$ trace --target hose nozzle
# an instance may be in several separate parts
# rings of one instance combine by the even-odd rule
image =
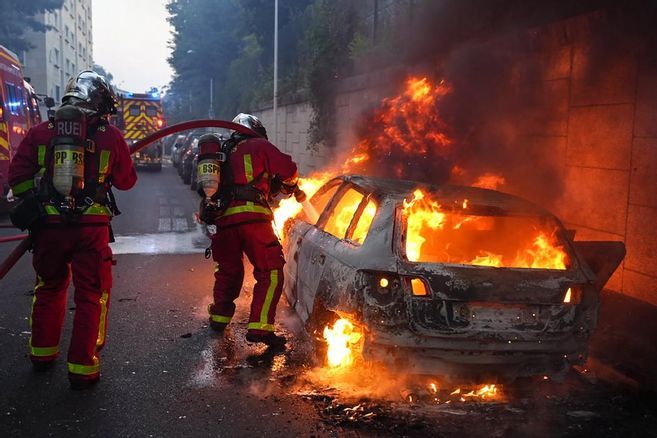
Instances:
[[[297,202],[302,203],[306,201],[307,200],[307,196],[305,192],[299,188],[298,187],[294,190],[293,194]]]

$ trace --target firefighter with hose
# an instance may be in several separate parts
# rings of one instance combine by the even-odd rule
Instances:
[[[295,196],[300,203],[306,196],[298,187],[297,166],[289,156],[281,152],[268,140],[265,128],[255,116],[241,113],[232,121],[258,133],[262,137],[254,137],[235,132],[224,143],[214,134],[206,134],[199,139],[199,162],[198,166],[199,192],[202,197],[200,212],[201,221],[217,226],[217,233],[212,237],[211,252],[216,265],[213,303],[209,305],[210,325],[215,331],[223,332],[233,317],[235,310],[234,300],[239,296],[244,277],[243,252],[254,267],[255,283],[246,338],[248,342],[263,343],[275,348],[284,348],[286,341],[285,337],[274,333],[274,323],[277,305],[282,292],[284,259],[281,245],[272,227],[273,214],[269,206],[269,200],[278,193]]]
[[[105,78],[92,71],[83,71],[68,82],[61,106],[50,120],[31,129],[20,145],[10,164],[9,180],[13,193],[22,200],[10,216],[17,228],[29,230],[33,241],[33,266],[37,274],[31,316],[30,358],[36,371],[43,371],[51,367],[60,352],[60,337],[66,310],[66,296],[71,277],[75,288],[75,312],[67,362],[69,380],[73,389],[85,389],[98,382],[100,375],[99,353],[105,343],[112,274],[111,230],[109,226],[111,217],[118,213],[110,187],[127,190],[133,187],[137,179],[128,147],[120,132],[106,121],[115,112],[117,103],[114,93]]]

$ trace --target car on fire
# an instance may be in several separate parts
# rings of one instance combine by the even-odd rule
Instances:
[[[454,379],[495,377],[500,381],[535,375],[561,376],[573,365],[585,362],[588,338],[596,325],[600,291],[623,259],[626,250],[622,242],[575,241],[573,231],[567,230],[555,216],[526,200],[497,191],[463,186],[432,186],[410,181],[376,179],[359,176],[341,176],[328,181],[309,201],[316,213],[306,210],[286,223],[284,246],[287,301],[310,331],[319,330],[339,317],[348,319],[363,332],[363,355],[366,360],[384,363],[413,374],[436,375]]]

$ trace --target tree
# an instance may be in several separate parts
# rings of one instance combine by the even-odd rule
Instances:
[[[18,52],[31,49],[31,46],[24,36],[27,30],[31,30],[39,32],[44,32],[49,28],[37,19],[37,14],[58,9],[62,7],[64,0],[3,0],[0,9],[0,43],[13,51]]]
[[[210,78],[214,83],[214,110],[218,117],[231,118],[238,111],[251,111],[271,100],[273,85],[273,25],[274,3],[270,0],[173,0],[168,6],[170,22],[174,29],[172,52],[169,62],[175,73],[166,101],[168,113],[177,121],[190,118],[207,116],[209,108]],[[305,32],[304,17],[312,0],[281,0],[279,15],[279,75],[282,84],[287,84],[294,91],[302,86],[299,65],[301,46],[299,42]]]

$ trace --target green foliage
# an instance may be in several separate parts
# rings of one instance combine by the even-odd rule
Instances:
[[[210,108],[210,77],[214,80],[213,108],[216,118],[231,118],[238,112],[251,112],[270,105],[273,93],[273,80],[274,0],[172,0],[168,6],[174,31],[172,56],[169,60],[175,74],[165,101],[166,109],[173,122],[207,116]],[[314,111],[310,132],[311,142],[314,147],[320,144],[332,145],[334,141],[333,128],[335,120],[334,94],[337,82],[351,66],[350,54],[356,57],[370,49],[366,37],[356,33],[358,3],[350,0],[279,0],[279,96],[284,100],[304,89]]]
[[[168,113],[173,121],[207,116],[210,108],[210,78],[214,81],[213,105],[215,117],[232,118],[237,112],[253,111],[272,98],[273,78],[273,52],[274,2],[270,0],[173,0],[169,3],[170,21],[174,29],[172,44],[173,51],[169,61],[175,72],[165,103]],[[302,16],[311,0],[280,0],[279,15],[279,75],[282,83],[287,83],[289,78],[299,78],[299,40],[303,33]]]
[[[335,88],[338,81],[349,66],[349,44],[353,40],[356,27],[356,17],[354,10],[353,2],[349,0],[316,0],[306,29],[305,40],[307,55],[305,62],[305,77],[309,93],[309,101],[314,111],[309,134],[311,142],[315,147],[321,143],[332,146],[335,140],[334,128],[335,124]]]
[[[61,8],[64,0],[2,0],[2,4],[0,7],[0,43],[13,51],[18,53],[24,50],[28,50],[32,47],[25,39],[25,32],[29,30],[43,32],[47,30],[47,26],[37,20],[35,15],[43,12],[47,10],[50,11]]]

